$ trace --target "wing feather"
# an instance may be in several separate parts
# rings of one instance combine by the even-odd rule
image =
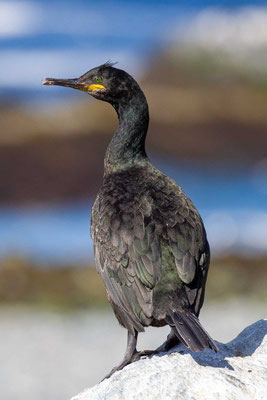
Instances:
[[[101,274],[107,290],[110,301],[119,320],[127,329],[134,333],[134,329],[138,331],[144,331],[143,326],[149,325],[151,321],[153,312],[153,289],[160,277],[161,267],[161,257],[159,244],[153,221],[151,221],[151,214],[148,218],[144,214],[149,214],[147,208],[147,201],[142,205],[139,198],[139,202],[134,208],[131,213],[126,214],[126,207],[122,207],[123,211],[114,205],[112,209],[113,216],[109,224],[109,219],[104,219],[104,224],[98,217],[98,213],[93,213],[99,223],[93,225],[98,227],[92,230],[97,268],[98,272]]]
[[[165,185],[166,180],[161,180],[157,172],[157,186],[153,181],[150,187],[143,190],[147,182],[138,188],[138,181],[125,186],[121,185],[122,177],[116,186],[114,182],[107,182],[104,193],[97,199],[92,212],[92,227],[91,232],[94,244],[96,264],[98,272],[102,275],[114,311],[120,323],[131,332],[144,330],[144,326],[148,326],[153,318],[153,291],[160,279],[162,271],[161,244],[166,243],[169,248],[166,254],[170,254],[174,268],[183,284],[189,305],[197,315],[203,303],[205,283],[209,264],[209,249],[202,221],[194,206],[177,185],[171,180]],[[126,183],[132,181],[127,178]]]

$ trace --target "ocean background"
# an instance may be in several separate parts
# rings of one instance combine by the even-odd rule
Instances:
[[[0,1],[0,99],[27,108],[32,114],[38,110],[51,109],[57,104],[74,103],[84,94],[57,87],[53,89],[41,86],[41,81],[45,76],[64,77],[78,76],[92,67],[108,60],[118,61],[118,68],[126,69],[140,79],[145,70],[149,75],[149,64],[155,55],[168,46],[183,44],[219,49],[242,59],[251,49],[259,55],[267,40],[267,5],[265,1],[149,1],[70,1],[41,1]],[[261,254],[267,252],[267,158],[249,167],[239,167],[225,164],[214,168],[183,163],[162,155],[150,154],[152,161],[180,184],[199,209],[205,223],[213,252],[235,252]],[[94,199],[86,198],[71,202],[67,200],[55,205],[31,206],[0,206],[0,257],[5,257],[11,253],[45,262],[69,260],[88,260],[92,258],[92,245],[89,235],[90,209]],[[266,56],[245,59],[247,63],[258,63],[258,71],[266,69]]]
[[[186,194],[191,198],[198,209],[204,221],[213,255],[221,255],[231,253],[254,256],[263,256],[267,251],[267,195],[264,191],[265,181],[261,186],[253,170],[213,170],[191,166],[152,157],[154,164],[181,185]],[[35,260],[44,265],[53,263],[60,264],[66,262],[92,262],[93,258],[92,242],[89,233],[92,199],[82,200],[82,201],[43,206],[24,206],[16,207],[0,206],[0,253],[2,257],[6,257],[10,254]]]
[[[201,44],[207,47],[221,47],[233,53],[238,49],[239,57],[251,47],[255,49],[264,45],[266,41],[267,2],[257,0],[252,2],[247,0],[212,1],[192,0],[188,1],[160,0],[156,1],[150,0],[108,1],[102,0],[95,2],[88,0],[38,0],[32,1],[0,1],[0,51],[1,63],[0,88],[2,95],[31,105],[51,106],[51,101],[74,101],[80,94],[58,88],[52,91],[40,86],[41,81],[45,76],[64,77],[77,76],[94,66],[109,60],[119,63],[118,67],[142,77],[142,72],[149,64],[149,60],[162,49],[173,44],[182,43]]]

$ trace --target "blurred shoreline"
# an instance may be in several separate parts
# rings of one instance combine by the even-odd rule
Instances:
[[[108,303],[103,282],[92,265],[88,266],[84,264],[79,265],[64,264],[56,267],[52,265],[44,267],[40,265],[32,263],[28,260],[11,258],[0,261],[0,306],[29,306],[39,309],[43,309],[63,311],[83,310],[98,307],[107,307]],[[212,258],[206,290],[206,301],[224,301],[236,298],[245,298],[250,300],[263,302],[267,300],[266,282],[267,278],[267,258],[244,258],[232,255],[224,258]]]

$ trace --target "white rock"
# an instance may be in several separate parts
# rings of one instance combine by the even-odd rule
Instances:
[[[260,320],[247,328],[239,334],[237,338],[226,344],[217,343],[220,350],[217,354],[210,350],[206,350],[198,353],[193,353],[181,345],[172,351],[138,361],[126,367],[101,383],[75,396],[71,400],[203,400],[267,400],[267,320]]]

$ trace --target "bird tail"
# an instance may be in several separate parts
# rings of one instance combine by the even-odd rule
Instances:
[[[206,349],[213,349],[216,353],[219,349],[213,340],[206,331],[205,331],[197,317],[192,313],[188,311],[181,312],[179,311],[175,311],[166,316],[166,321],[173,330],[179,340],[187,347],[192,351],[197,352]]]

